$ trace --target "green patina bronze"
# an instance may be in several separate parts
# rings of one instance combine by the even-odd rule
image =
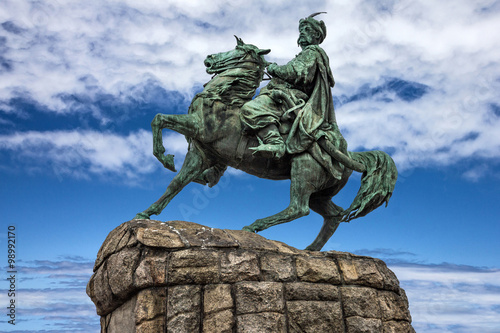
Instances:
[[[291,179],[290,204],[286,209],[274,215],[256,221],[243,229],[252,232],[257,232],[278,224],[289,222],[308,214],[311,208],[325,219],[318,237],[306,249],[320,250],[336,230],[339,224],[367,214],[390,199],[397,179],[397,169],[391,157],[382,151],[349,152],[345,141],[337,126],[331,92],[334,81],[328,57],[323,49],[319,46],[326,36],[326,27],[324,23],[313,18],[317,13],[299,21],[298,45],[303,50],[286,65],[269,64],[263,57],[270,52],[245,43],[238,37],[235,50],[208,56],[205,61],[207,73],[215,75],[194,98],[186,115],[157,114],[152,122],[153,138],[153,153],[167,169],[175,171],[173,155],[165,155],[161,131],[166,128],[185,135],[189,142],[189,148],[182,168],[169,185],[163,196],[146,210],[136,215],[136,219],[148,219],[152,215],[158,215],[177,194],[191,181],[212,187],[216,185],[228,166],[238,169],[259,177],[276,180]],[[353,171],[362,172],[361,187],[351,206],[345,210],[332,202],[332,198],[344,187]],[[256,91],[263,79],[266,68],[271,80],[252,101]]]

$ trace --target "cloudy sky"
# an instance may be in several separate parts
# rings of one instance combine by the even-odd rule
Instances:
[[[323,250],[347,251],[384,259],[396,273],[408,294],[414,326],[418,332],[500,332],[500,209],[498,203],[500,183],[500,39],[496,36],[500,26],[500,1],[488,0],[464,1],[396,0],[376,1],[348,0],[326,1],[197,1],[185,0],[147,1],[3,0],[0,9],[0,195],[2,210],[0,240],[5,245],[9,225],[16,229],[19,307],[16,327],[0,321],[0,332],[99,332],[99,320],[84,291],[98,250],[108,232],[146,208],[162,194],[174,174],[164,169],[152,155],[150,123],[156,113],[185,113],[194,94],[211,78],[204,70],[203,61],[208,54],[231,50],[235,45],[234,34],[249,43],[272,50],[266,60],[283,65],[300,51],[296,44],[298,20],[314,12],[327,11],[321,16],[329,30],[322,46],[330,58],[336,84],[332,91],[339,125],[352,151],[380,149],[389,153],[396,162],[400,176],[388,208],[381,208],[361,219],[342,225]],[[267,181],[230,169],[216,187],[209,189],[192,183],[157,218],[163,220],[188,220],[213,227],[239,229],[257,219],[274,214],[289,204],[289,181]],[[305,218],[261,232],[264,237],[280,240],[302,249],[314,239],[323,221],[314,212]],[[165,146],[180,168],[187,146],[184,137],[165,130]],[[345,208],[350,204],[359,187],[359,175],[354,177],[334,201]],[[7,305],[7,282],[0,283],[0,304]],[[4,251],[2,267],[7,265]]]

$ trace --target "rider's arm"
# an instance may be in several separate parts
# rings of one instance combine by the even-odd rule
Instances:
[[[300,53],[293,59],[285,65],[281,66],[274,64],[269,65],[268,70],[270,75],[279,77],[281,79],[289,83],[293,86],[301,90],[307,90],[306,88],[313,83],[316,74],[317,54],[311,49],[306,49]]]

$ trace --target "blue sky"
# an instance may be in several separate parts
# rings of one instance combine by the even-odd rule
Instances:
[[[6,245],[8,225],[16,226],[18,270],[18,314],[16,327],[7,324],[3,313],[0,332],[99,332],[99,320],[85,290],[99,246],[112,229],[144,210],[162,194],[174,174],[164,169],[152,155],[150,123],[156,113],[185,113],[192,98],[211,77],[204,72],[203,59],[209,54],[234,49],[234,35],[262,48],[272,49],[266,60],[284,64],[300,51],[296,45],[298,20],[320,10],[329,32],[322,46],[329,56],[336,83],[333,92],[338,123],[352,151],[382,149],[394,157],[400,173],[390,205],[341,227],[323,249],[345,251],[382,258],[395,271],[408,294],[414,326],[418,332],[500,332],[500,209],[498,203],[500,183],[500,39],[493,33],[500,28],[500,0],[438,2],[428,0],[410,1],[219,1],[44,1],[4,0],[0,12],[0,199],[2,209],[0,242]],[[264,180],[231,169],[212,190],[192,183],[157,218],[161,220],[187,220],[218,228],[239,229],[259,218],[269,216],[287,207],[289,199],[289,182]],[[323,220],[313,212],[307,217],[263,231],[262,235],[303,249],[315,238]],[[187,147],[184,137],[172,132],[165,132],[165,146],[180,168]],[[334,201],[347,208],[359,188],[359,176],[354,176]],[[0,305],[7,304],[7,282],[0,283]],[[6,267],[6,251],[0,261]]]

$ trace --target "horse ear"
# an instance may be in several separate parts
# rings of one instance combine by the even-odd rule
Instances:
[[[269,49],[259,49],[258,54],[261,55],[266,55],[270,53],[272,51]]]
[[[243,39],[239,38],[235,35],[233,36],[235,37],[237,42],[237,46],[242,46],[246,44],[241,40]]]

